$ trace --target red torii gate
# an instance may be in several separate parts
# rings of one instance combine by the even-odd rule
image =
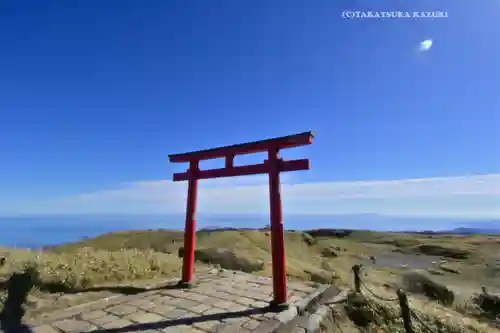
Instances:
[[[196,211],[198,180],[203,179],[261,174],[269,173],[270,212],[271,228],[272,265],[273,279],[273,290],[274,298],[271,305],[282,307],[287,307],[287,289],[285,251],[283,216],[282,208],[280,182],[280,172],[306,170],[310,168],[309,159],[284,161],[280,156],[280,149],[292,148],[312,144],[314,135],[311,131],[277,138],[185,153],[168,155],[171,163],[189,163],[190,167],[186,172],[173,174],[173,181],[188,181],[188,191],[184,241],[184,253],[181,285],[189,287],[193,278],[195,245],[196,239]],[[268,159],[260,164],[234,166],[234,156],[268,151]],[[200,170],[199,161],[212,159],[225,157],[225,167],[211,170]]]

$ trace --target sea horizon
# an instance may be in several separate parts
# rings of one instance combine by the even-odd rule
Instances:
[[[39,248],[46,246],[52,246],[98,236],[105,233],[129,230],[165,229],[174,230],[184,230],[184,214],[150,215],[66,215],[23,215],[4,217],[0,217],[0,247]],[[285,229],[290,230],[306,230],[322,228],[339,229],[354,229],[380,231],[444,231],[462,227],[492,228],[499,223],[500,219],[475,219],[383,216],[375,214],[359,214],[357,215],[285,215]],[[269,217],[262,214],[199,214],[197,221],[197,229],[210,228],[249,228],[254,229],[263,228],[269,224]]]

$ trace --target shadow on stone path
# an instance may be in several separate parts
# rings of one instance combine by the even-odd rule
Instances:
[[[0,331],[7,333],[16,333],[20,332],[27,333],[31,332],[31,329],[23,324],[22,321],[25,314],[25,310],[23,307],[26,302],[29,293],[35,284],[38,277],[37,271],[32,268],[27,268],[23,273],[14,273],[6,282],[2,283],[2,289],[7,289],[7,297],[3,305],[3,309],[0,313]]]
[[[50,285],[45,285],[39,288],[42,291],[53,293],[76,294],[91,292],[100,292],[104,291],[109,292],[116,294],[130,295],[134,295],[154,290],[182,289],[176,284],[172,285],[159,286],[152,288],[148,288],[129,286],[106,286],[100,287],[78,288],[71,288],[63,286],[57,285],[52,286]]]
[[[152,323],[134,324],[119,328],[90,331],[93,333],[122,333],[149,330],[162,330],[168,327],[174,327],[188,325],[192,325],[198,323],[210,321],[218,321],[227,320],[233,318],[237,318],[248,317],[252,315],[270,313],[274,312],[268,307],[261,308],[257,308],[240,311],[218,313],[220,314],[203,315],[196,317],[191,317],[179,319],[168,320]]]

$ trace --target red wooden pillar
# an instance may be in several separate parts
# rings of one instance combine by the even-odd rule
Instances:
[[[273,278],[273,293],[274,297],[272,305],[280,308],[287,307],[287,291],[286,268],[286,260],[284,234],[284,225],[282,208],[280,178],[281,161],[279,154],[279,149],[275,148],[269,148],[268,153],[269,177],[270,211],[271,229],[272,264]]]
[[[198,183],[199,161],[190,161],[188,185],[188,191],[184,238],[184,251],[182,277],[181,284],[186,286],[190,286],[193,277],[195,257],[196,235],[196,212]]]
[[[188,181],[188,191],[184,245],[184,254],[181,284],[189,287],[193,279],[195,243],[196,239],[196,209],[198,180],[215,178],[262,174],[268,173],[269,177],[271,237],[273,272],[273,284],[274,298],[271,305],[277,306],[279,309],[287,307],[287,291],[284,230],[280,186],[280,172],[286,172],[304,170],[309,170],[309,159],[283,161],[278,154],[280,150],[312,144],[314,136],[312,132],[305,132],[296,134],[270,139],[179,154],[168,155],[171,163],[191,163],[188,171],[174,174],[173,181]],[[234,156],[257,153],[268,151],[268,160],[264,163],[239,166],[234,166]],[[225,167],[208,170],[199,170],[199,161],[212,159],[225,158]]]

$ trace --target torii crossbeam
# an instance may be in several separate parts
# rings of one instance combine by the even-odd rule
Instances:
[[[311,167],[308,159],[304,159],[284,161],[280,156],[280,150],[313,144],[314,135],[311,131],[297,134],[264,140],[186,153],[169,155],[170,163],[189,163],[189,168],[186,172],[173,174],[173,181],[188,181],[188,191],[184,241],[184,252],[182,276],[181,284],[187,286],[191,284],[193,278],[195,245],[196,239],[196,211],[198,180],[203,179],[261,174],[269,173],[270,210],[273,283],[273,297],[272,305],[282,308],[287,306],[287,291],[284,231],[280,181],[280,172],[307,170]],[[234,166],[234,156],[268,151],[268,159],[260,164]],[[211,170],[200,170],[198,162],[215,158],[225,158],[225,167]]]

